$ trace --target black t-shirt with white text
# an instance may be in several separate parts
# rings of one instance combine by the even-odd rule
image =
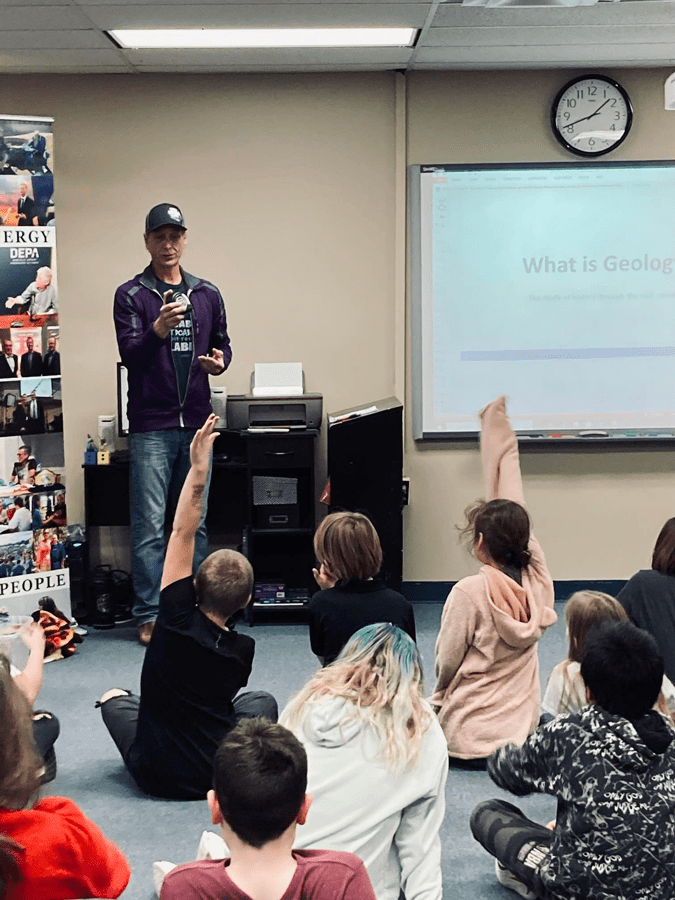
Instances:
[[[173,362],[177,377],[179,400],[181,406],[185,398],[194,354],[194,335],[192,314],[191,310],[184,314],[182,321],[176,327],[171,330],[169,337]],[[186,288],[184,282],[174,285],[158,280],[158,289],[163,296],[166,291],[173,291],[173,296],[169,302],[183,299],[186,295]]]

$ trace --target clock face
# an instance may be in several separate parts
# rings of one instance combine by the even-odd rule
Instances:
[[[552,109],[552,125],[555,136],[565,148],[579,155],[590,157],[602,155],[616,148],[626,138],[632,123],[632,108],[627,92],[616,82],[602,75],[577,78],[565,85],[555,98]]]

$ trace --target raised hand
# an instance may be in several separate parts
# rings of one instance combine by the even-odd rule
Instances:
[[[22,641],[31,652],[36,651],[44,652],[45,643],[46,643],[44,630],[39,622],[33,621],[21,627],[18,633]]]
[[[321,563],[319,569],[314,568],[312,569],[315,580],[321,589],[328,589],[334,587],[337,580],[326,568],[324,563]]]
[[[192,468],[208,469],[213,445],[218,435],[213,431],[219,418],[214,414],[210,414],[205,423],[195,434],[190,447],[190,456]]]

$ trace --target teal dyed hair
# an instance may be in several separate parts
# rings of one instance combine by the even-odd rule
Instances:
[[[367,659],[381,651],[386,642],[389,641],[391,653],[398,662],[401,672],[401,683],[409,682],[416,678],[423,680],[423,673],[421,657],[416,644],[407,633],[397,626],[390,623],[377,623],[363,627],[353,634],[339,655],[338,660],[350,655],[353,661],[360,657]]]
[[[318,671],[286,707],[280,721],[292,730],[301,728],[306,717],[310,717],[314,706],[327,699],[338,698],[350,701],[345,707],[345,722],[357,718],[362,722],[364,731],[371,730],[379,741],[381,758],[389,768],[396,770],[415,763],[418,757],[422,736],[430,724],[432,713],[423,699],[424,690],[420,654],[414,641],[398,627],[387,622],[364,626],[352,636],[334,663]]]

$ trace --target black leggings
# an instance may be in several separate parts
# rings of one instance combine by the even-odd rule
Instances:
[[[60,725],[58,719],[51,713],[41,710],[33,711],[32,725],[34,741],[38,752],[44,761],[45,769],[41,779],[43,784],[50,782],[55,778],[57,765],[53,746],[60,733]]]
[[[53,747],[60,731],[60,725],[58,719],[50,713],[41,710],[33,711],[33,735],[36,747],[40,755],[45,758]]]
[[[539,874],[541,862],[550,849],[554,834],[550,829],[529,819],[514,805],[498,799],[494,799],[479,804],[472,813],[470,823],[472,834],[479,843],[506,868],[542,898],[546,897],[547,893]]]

